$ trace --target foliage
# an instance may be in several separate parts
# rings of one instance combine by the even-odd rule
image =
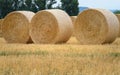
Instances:
[[[20,10],[26,10],[36,12],[40,10],[48,9],[52,9],[52,5],[56,3],[56,1],[54,0],[0,0],[0,18],[4,18],[7,14],[13,11]]]
[[[79,5],[78,0],[61,0],[62,4],[62,9],[66,11],[70,16],[74,16],[78,14],[79,10],[78,5]]]
[[[52,9],[52,5],[56,3],[56,1],[54,0],[47,0],[47,9]]]
[[[27,6],[27,9],[25,9],[31,11],[35,12],[39,11],[39,7],[34,0],[26,0],[25,2]]]
[[[8,13],[12,11],[13,11],[13,6],[12,8],[13,2],[13,0],[0,0],[0,18],[2,18]]]
[[[0,0],[0,18],[4,18],[7,14],[13,11],[20,10],[26,10],[36,12],[40,10],[48,9],[52,9],[54,7],[52,7],[56,2],[56,0]],[[61,0],[62,4],[61,6],[57,6],[56,8],[61,9],[67,12],[70,16],[74,16],[78,14],[79,10],[78,5],[78,0]]]
[[[43,10],[46,9],[46,0],[35,0],[36,5],[38,5],[39,9],[39,10]]]
[[[52,9],[52,5],[56,3],[56,0],[35,0],[35,2],[38,6],[40,11],[41,10],[48,9]]]
[[[120,10],[117,10],[113,13],[117,14],[120,14]]]

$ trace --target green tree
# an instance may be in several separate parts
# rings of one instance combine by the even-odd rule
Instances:
[[[26,10],[27,6],[25,2],[25,0],[0,0],[0,18],[4,18],[7,14],[13,11],[20,10]]]
[[[35,3],[38,5],[39,9],[39,10],[43,10],[46,9],[46,0],[35,0]]]
[[[12,6],[13,9],[16,10],[27,10],[27,5],[25,1],[27,0],[14,0]]]
[[[31,11],[35,12],[39,11],[39,7],[35,1],[36,0],[26,0],[27,9],[25,9]]]
[[[13,11],[12,4],[13,4],[13,0],[0,0],[0,18],[4,18],[9,12]]]
[[[78,4],[79,6],[78,0],[61,0],[62,6],[61,10],[62,9],[65,10],[70,16],[74,16],[78,15],[79,11]]]
[[[53,8],[52,5],[53,5],[57,2],[54,0],[47,0],[47,9],[52,9]]]
[[[120,14],[120,10],[117,10],[113,13],[117,14]]]
[[[35,0],[35,2],[38,6],[40,11],[41,10],[48,9],[52,9],[52,5],[56,3],[56,0]]]
[[[52,9],[52,5],[56,3],[56,1],[54,0],[0,0],[0,18],[3,18],[4,17],[9,13],[13,11],[20,10],[27,10],[31,11],[36,12],[40,10],[48,9]]]

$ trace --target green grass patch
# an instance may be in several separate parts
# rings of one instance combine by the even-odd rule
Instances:
[[[120,53],[110,53],[109,55],[113,57],[120,57]]]
[[[44,56],[49,55],[49,52],[45,51],[26,51],[22,52],[18,51],[0,51],[0,56],[13,56],[11,55],[15,56],[28,55],[40,55]]]

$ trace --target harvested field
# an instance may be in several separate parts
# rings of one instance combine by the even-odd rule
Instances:
[[[75,37],[73,37],[66,43],[68,44],[55,44],[57,45],[51,44],[44,44],[46,45],[40,44],[9,44],[5,43],[4,39],[1,38],[0,41],[0,61],[3,61],[1,62],[0,63],[0,75],[119,75],[120,73],[120,39],[118,38],[115,42],[111,44],[99,45],[81,45],[76,41]]]
[[[73,29],[72,22],[70,18],[64,11],[58,10],[54,9],[56,10],[44,10],[40,12],[37,13],[37,16],[34,16],[30,25],[31,18],[27,17],[32,17],[34,14],[31,16],[28,14],[23,13],[19,11],[20,12],[14,12],[10,14],[16,13],[17,16],[14,15],[10,18],[5,18],[5,26],[3,26],[4,38],[1,37],[0,40],[0,75],[120,75],[120,38],[115,39],[118,35],[119,31],[119,27],[117,17],[108,11],[104,10],[97,10],[91,9],[90,13],[93,15],[87,14],[86,15],[93,18],[89,20],[82,17],[78,18],[78,23],[79,23],[80,20],[83,24],[85,23],[87,25],[87,21],[88,23],[89,21],[88,26],[86,26],[82,28],[85,34],[86,35],[87,35],[88,40],[84,40],[83,39],[84,36],[81,36],[84,43],[85,44],[91,44],[91,40],[92,40],[92,44],[98,44],[100,45],[81,45],[80,39],[78,42],[79,35],[79,24],[74,24],[76,25],[74,26],[78,28],[78,36],[77,40],[74,36],[70,38]],[[31,43],[27,43],[31,38],[35,44]],[[85,33],[84,28],[87,28],[88,31]],[[86,22],[83,21],[79,18],[83,18]],[[13,19],[15,18],[19,19],[16,21]],[[93,13],[97,13],[95,17]],[[20,17],[22,18],[18,18],[18,15],[22,16]],[[109,44],[109,43],[113,41],[115,41],[113,43]],[[12,15],[8,15],[7,17],[11,16]],[[96,39],[96,36],[100,36],[98,37]],[[95,21],[91,21],[95,19]],[[24,21],[24,19],[26,20],[28,21]],[[98,26],[93,26],[96,25]],[[91,33],[94,32],[96,33]],[[65,42],[67,43],[62,43]]]

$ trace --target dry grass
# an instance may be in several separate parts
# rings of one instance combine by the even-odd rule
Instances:
[[[5,44],[5,41],[2,39],[0,39],[2,42],[0,45],[0,75],[120,75],[120,39],[117,39],[113,44],[109,45],[108,44],[104,45],[89,45],[91,46],[85,45],[79,45],[75,39],[76,38],[71,38],[68,42],[67,44],[50,45],[50,44],[45,45],[41,45],[37,44],[36,45],[32,44],[27,45],[25,44]]]

